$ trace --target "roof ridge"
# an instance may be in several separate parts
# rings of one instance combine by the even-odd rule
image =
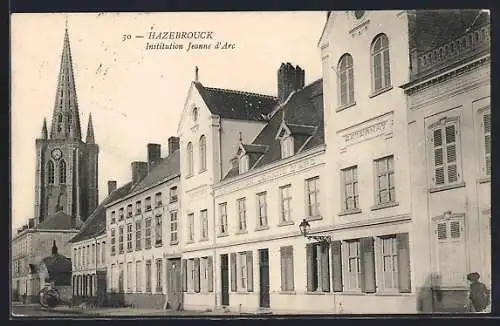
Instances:
[[[216,90],[224,92],[229,92],[241,94],[246,95],[250,95],[264,97],[273,99],[277,99],[277,97],[272,95],[264,94],[253,92],[238,90],[223,88],[207,87],[203,86],[205,89],[210,90]]]

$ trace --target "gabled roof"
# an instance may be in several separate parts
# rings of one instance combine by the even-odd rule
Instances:
[[[315,131],[317,128],[316,126],[306,125],[300,125],[282,122],[282,124],[278,132],[277,137],[282,137],[283,130],[288,132],[292,135],[304,135],[309,136],[313,135]]]
[[[257,146],[253,148],[261,148],[266,145],[266,149],[252,168],[253,169],[281,160],[281,155],[280,140],[275,138],[283,123],[283,110],[285,114],[284,124],[298,135],[303,135],[303,138],[300,151],[303,151],[324,144],[323,92],[323,85],[322,78],[293,93],[286,103],[274,113],[272,117],[252,143],[244,146]],[[228,179],[238,175],[238,168],[233,166],[223,179]]]
[[[176,176],[180,174],[180,150],[177,150],[170,155],[164,158],[151,169],[148,174],[131,189],[129,193],[134,193],[139,191],[150,187],[155,185],[163,180]]]
[[[240,144],[240,151],[241,149],[246,153],[264,153],[267,149],[267,145],[251,144]]]
[[[278,104],[278,99],[273,96],[234,90],[214,88],[205,87],[199,82],[194,82],[196,88],[212,114],[216,114],[223,118],[240,120],[263,121],[267,121],[267,116]]]
[[[54,214],[48,217],[40,223],[35,226],[34,229],[42,230],[67,230],[76,229],[74,222],[72,217],[62,211],[59,211]]]
[[[106,210],[105,205],[122,197],[129,193],[129,191],[132,185],[132,181],[119,188],[114,191],[103,200],[92,213],[88,218],[81,228],[79,233],[74,236],[68,243],[73,243],[89,239],[93,237],[98,236],[104,233],[106,228]]]

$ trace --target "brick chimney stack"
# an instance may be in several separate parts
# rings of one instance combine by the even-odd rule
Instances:
[[[282,63],[278,71],[278,99],[279,103],[284,103],[292,92],[301,89],[304,85],[305,79],[304,81],[305,72],[298,65],[294,67],[291,63]]]
[[[174,152],[179,149],[180,145],[179,144],[179,137],[178,137],[173,136],[168,138],[168,154],[169,156]]]
[[[117,181],[113,180],[109,180],[107,183],[108,187],[108,195],[109,195],[117,189]]]
[[[140,181],[147,175],[148,171],[148,162],[139,161],[135,161],[131,163],[132,173],[132,182],[135,184]]]
[[[160,162],[161,158],[161,146],[160,144],[148,143],[147,146],[148,163],[148,167],[149,171],[153,167]]]

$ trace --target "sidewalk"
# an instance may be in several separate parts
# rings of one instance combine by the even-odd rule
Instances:
[[[102,308],[84,309],[77,307],[58,306],[49,310],[54,312],[75,314],[76,313],[93,317],[132,316],[194,316],[213,315],[228,316],[241,315],[238,313],[225,313],[221,311],[216,312],[198,311],[178,311],[158,309],[136,308]]]

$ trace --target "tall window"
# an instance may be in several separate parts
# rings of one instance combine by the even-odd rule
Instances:
[[[439,186],[458,183],[460,181],[459,168],[459,149],[460,145],[459,140],[458,119],[442,119],[435,124],[431,126],[431,144],[432,150],[433,176],[432,181],[435,186]]]
[[[310,292],[320,291],[325,292],[329,292],[330,290],[329,255],[329,246],[322,244],[308,244],[306,248],[307,270],[307,290]]]
[[[163,284],[162,265],[162,261],[161,259],[157,259],[156,262],[156,291],[157,293],[161,293],[163,290]]]
[[[162,194],[163,193],[159,192],[155,194],[155,207],[157,208],[162,206]]]
[[[142,290],[142,280],[141,265],[141,261],[136,261],[136,292],[141,292]]]
[[[149,218],[145,220],[145,248],[147,249],[151,248],[151,226],[152,220],[153,219]]]
[[[188,241],[194,241],[194,213],[190,213],[189,215],[188,213]]]
[[[392,236],[388,237],[385,237],[381,239],[382,273],[383,283],[384,289],[396,289],[399,287],[398,280],[398,254],[396,236]]]
[[[491,174],[491,115],[489,110],[482,113],[482,117],[481,125],[482,123],[483,141],[484,165],[485,175],[490,176]]]
[[[192,176],[193,174],[194,168],[193,163],[194,165],[193,158],[193,146],[191,142],[190,141],[187,145],[187,176]]]
[[[115,235],[116,230],[115,229],[111,229],[111,254],[113,257],[116,253],[116,243],[115,245],[116,237],[116,233]]]
[[[116,215],[115,211],[112,211],[111,214],[111,219],[110,217],[111,221],[110,224],[112,224],[116,223]]]
[[[200,172],[205,171],[207,167],[206,166],[207,161],[206,158],[206,137],[203,135],[202,135],[199,140],[199,145],[200,165]]]
[[[387,36],[385,34],[381,34],[375,38],[372,44],[372,82],[373,92],[376,92],[390,86],[391,84],[390,67],[389,48],[389,44]]]
[[[361,289],[361,267],[360,244],[360,240],[352,240],[346,242],[347,256],[347,271],[346,288],[353,290],[354,289]]]
[[[151,292],[152,284],[152,267],[151,260],[147,260],[146,263],[146,292]]]
[[[238,253],[238,264],[237,262],[238,268],[238,276],[239,281],[238,288],[245,289],[247,288],[247,256],[246,252],[241,252],[243,253]]]
[[[239,170],[239,174],[241,174],[247,172],[249,168],[249,158],[247,154],[243,154],[239,159],[239,164],[238,166]]]
[[[46,167],[47,172],[47,176],[48,184],[54,184],[55,177],[55,173],[54,164],[52,160],[49,160],[46,165],[47,165],[47,169]]]
[[[262,227],[267,226],[267,211],[266,192],[262,192],[257,194],[257,203],[258,207],[257,208],[258,214],[257,219],[258,227]]]
[[[59,164],[59,183],[61,184],[65,184],[66,182],[66,165],[65,160],[61,160]]]
[[[106,263],[106,244],[103,240],[101,250],[102,255],[101,258],[101,263],[104,264]]]
[[[155,235],[155,245],[161,245],[162,243],[162,215],[160,214],[155,216],[156,220]]]
[[[128,218],[132,217],[133,213],[132,215],[132,204],[129,204],[127,207],[127,218]]]
[[[136,251],[139,250],[141,250],[142,246],[141,247],[142,239],[142,221],[136,221],[135,226],[136,224],[136,231],[135,229],[136,235]]]
[[[227,203],[220,203],[219,206],[219,228],[220,234],[226,234],[228,230],[227,213]]]
[[[133,226],[131,223],[127,225],[127,251],[131,251],[133,250],[132,243],[132,238]]]
[[[280,187],[280,214],[281,222],[286,222],[291,220],[291,202],[292,198],[291,189],[291,185],[287,185]]]
[[[340,106],[345,106],[354,103],[354,90],[353,67],[353,60],[351,54],[344,54],[341,58],[338,65],[338,76],[339,94]]]
[[[241,198],[237,200],[238,206],[239,226],[239,230],[242,231],[246,230],[246,198]]]
[[[281,269],[281,291],[294,291],[294,277],[293,254],[293,246],[280,247]]]
[[[124,293],[124,265],[123,263],[119,263],[119,277],[118,279],[119,283],[118,287],[119,291],[119,293]]]
[[[204,210],[200,211],[200,216],[201,234],[201,239],[208,239],[208,217],[207,210]]]
[[[135,213],[136,215],[140,215],[142,211],[141,206],[141,201],[136,201],[135,209]]]
[[[132,276],[133,271],[132,262],[128,262],[127,265],[127,292],[131,293],[133,289],[133,283]]]
[[[63,115],[61,113],[58,115],[58,119],[57,128],[58,132],[61,132],[63,127]]]
[[[357,174],[357,166],[354,166],[341,170],[343,181],[343,201],[342,210],[347,211],[354,210],[359,208],[358,178]]]
[[[91,263],[92,265],[96,263],[95,258],[96,260],[96,248],[95,244],[92,244],[91,251]]]
[[[177,211],[172,211],[170,214],[170,243],[173,244],[178,242],[178,232]]]
[[[98,265],[102,262],[100,262],[101,254],[101,243],[97,243],[96,250],[96,265]]]
[[[122,221],[124,218],[124,209],[122,206],[119,210],[119,221]]]
[[[319,209],[320,205],[319,196],[320,186],[319,181],[319,177],[315,177],[310,179],[306,180],[306,189],[307,213],[309,217],[320,216],[320,211]]]
[[[151,210],[151,197],[149,196],[145,198],[145,211],[147,211]]]
[[[384,158],[376,160],[375,165],[377,175],[376,186],[376,203],[377,205],[393,202],[395,202],[395,191],[394,168],[394,160],[393,156],[389,156]]]
[[[124,252],[124,229],[122,224],[120,227],[119,225],[119,252],[120,254]]]
[[[178,197],[177,186],[174,186],[170,188],[170,202],[172,203],[177,201],[178,199]]]

